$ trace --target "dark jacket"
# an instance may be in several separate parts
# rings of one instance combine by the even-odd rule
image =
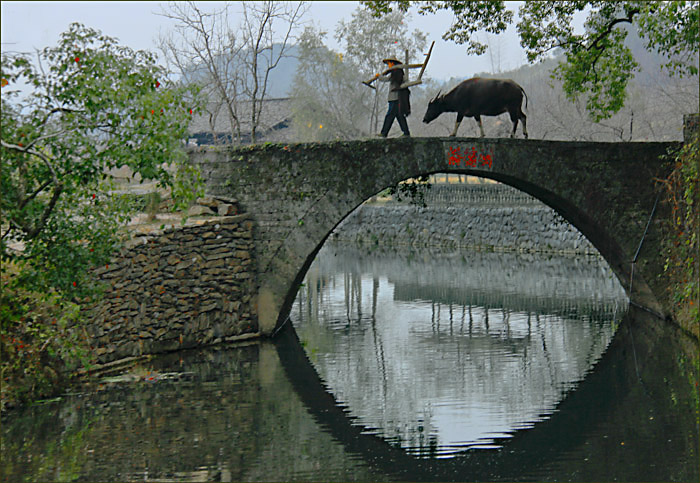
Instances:
[[[410,104],[410,92],[408,88],[401,89],[400,87],[403,82],[404,76],[403,70],[397,69],[384,76],[379,77],[380,82],[390,82],[388,97],[388,101],[399,101],[399,113],[405,116],[409,116],[411,111]]]

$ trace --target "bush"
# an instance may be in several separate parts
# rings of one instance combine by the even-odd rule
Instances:
[[[4,262],[1,270],[2,292],[0,296],[0,350],[2,354],[0,365],[0,376],[2,380],[0,403],[2,410],[30,401],[55,395],[71,382],[78,368],[88,366],[93,360],[84,329],[80,323],[79,306],[63,299],[55,292],[41,293],[24,288],[19,284],[21,268],[18,263]]]
[[[669,304],[677,321],[696,335],[700,335],[700,259],[699,255],[700,243],[700,178],[699,170],[700,142],[697,133],[694,140],[685,144],[673,161],[674,165],[672,173],[663,183],[666,194],[666,199],[672,210],[672,220],[666,231],[666,262],[665,269],[669,283]]]

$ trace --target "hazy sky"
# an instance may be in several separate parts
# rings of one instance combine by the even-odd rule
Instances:
[[[56,44],[60,34],[68,29],[69,24],[76,21],[100,30],[107,35],[118,38],[121,43],[137,50],[145,49],[156,51],[155,41],[160,31],[167,32],[173,25],[172,21],[156,14],[166,2],[40,2],[2,1],[2,51],[28,51]],[[410,25],[411,30],[418,28],[428,35],[428,41],[436,40],[436,44],[426,74],[437,79],[447,79],[453,76],[467,78],[479,72],[492,71],[492,61],[488,53],[481,56],[467,56],[464,47],[443,41],[441,37],[452,21],[452,15],[445,11],[434,15],[420,16],[414,11]],[[358,2],[319,2],[312,2],[306,18],[328,31],[327,45],[334,50],[341,50],[332,36],[339,20],[350,20],[353,11],[359,6]],[[500,42],[500,66],[503,71],[525,63],[524,53],[520,47],[514,27],[510,27]],[[516,12],[518,2],[509,2]],[[201,2],[204,7],[209,3],[215,6],[214,2]]]

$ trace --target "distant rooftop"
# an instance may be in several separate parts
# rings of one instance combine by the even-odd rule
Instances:
[[[292,134],[289,128],[291,121],[291,104],[289,98],[272,98],[264,100],[256,132],[257,140],[265,142],[283,142],[292,140]],[[197,139],[196,144],[212,144],[213,140],[211,124],[213,120],[213,129],[220,138],[226,139],[225,143],[231,143],[231,128],[228,111],[223,103],[209,103],[208,111],[199,115],[195,115],[189,127],[190,139]],[[237,105],[236,113],[240,122],[241,134],[241,143],[250,143],[251,127],[252,101],[240,101]],[[216,114],[210,122],[210,112]]]

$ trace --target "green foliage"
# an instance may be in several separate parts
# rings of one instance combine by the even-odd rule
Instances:
[[[634,60],[630,49],[624,44],[628,31],[621,27],[625,25],[635,27],[649,51],[657,51],[670,59],[665,66],[673,75],[697,74],[698,32],[698,15],[697,2],[593,2],[571,1],[567,2],[526,2],[520,9],[521,20],[517,27],[529,61],[544,60],[554,49],[563,49],[566,59],[554,72],[553,76],[563,81],[566,94],[572,100],[581,95],[587,95],[586,106],[591,117],[597,121],[608,118],[624,105],[626,87],[638,65]],[[585,33],[579,34],[573,33],[573,16],[590,8],[585,25]]]
[[[416,6],[420,15],[424,15],[442,10],[451,10],[455,16],[452,24],[442,37],[445,40],[451,40],[458,44],[466,44],[468,53],[480,55],[486,52],[488,46],[471,37],[476,33],[483,30],[489,33],[497,34],[506,30],[513,18],[513,12],[508,10],[504,1],[433,1],[411,2],[406,0],[394,1],[383,1],[361,1],[376,17],[390,15],[393,11],[391,4],[396,4],[400,12],[407,12],[410,6]]]
[[[4,262],[2,274],[2,292],[0,296],[0,349],[2,353],[0,364],[0,376],[2,380],[1,409],[36,399],[53,395],[70,377],[68,373],[93,362],[84,331],[80,324],[78,305],[66,301],[56,292],[38,292],[24,288],[20,276],[20,266],[12,262]]]
[[[392,196],[396,195],[397,201],[401,202],[405,196],[411,204],[417,205],[422,207],[426,207],[425,198],[426,191],[432,188],[432,184],[429,181],[431,175],[424,175],[406,182],[401,182],[393,186],[388,188],[388,193]]]
[[[59,389],[76,369],[92,362],[87,335],[81,325],[79,303],[99,294],[100,288],[91,277],[89,269],[106,263],[120,244],[120,230],[137,206],[129,197],[115,194],[107,171],[125,165],[144,180],[157,180],[160,187],[169,189],[180,208],[199,194],[201,183],[198,172],[190,165],[182,148],[190,115],[200,107],[196,88],[178,86],[169,81],[152,54],[119,46],[114,39],[79,24],[72,24],[55,47],[42,49],[34,64],[27,55],[2,55],[1,187],[3,216],[0,245],[3,289],[0,305],[2,348],[3,407],[49,395]],[[15,86],[25,83],[32,93],[22,96]]]
[[[610,117],[624,105],[627,85],[638,66],[624,42],[628,32],[623,26],[635,28],[645,43],[648,51],[657,52],[669,59],[665,66],[672,75],[698,75],[699,29],[698,1],[629,1],[611,2],[589,1],[562,1],[552,2],[530,1],[522,4],[519,11],[520,21],[516,25],[529,62],[542,61],[559,52],[563,52],[565,60],[553,73],[554,77],[563,81],[568,99],[574,100],[581,96],[586,98],[586,108],[592,119],[599,121]],[[483,54],[487,47],[471,38],[479,31],[501,33],[512,21],[513,13],[506,10],[504,2],[479,1],[465,1],[412,2],[400,1],[366,1],[360,2],[376,15],[387,15],[395,4],[403,12],[416,5],[420,14],[432,13],[438,10],[451,10],[457,19],[443,36],[444,40],[452,40],[459,44],[466,44],[468,53]],[[574,33],[574,17],[581,13],[588,13],[583,33]]]
[[[191,113],[199,108],[196,88],[178,86],[169,81],[151,53],[117,45],[116,40],[74,22],[62,36],[57,46],[38,52],[36,65],[25,55],[2,55],[2,78],[8,82],[2,92],[2,168],[1,175],[3,217],[1,251],[4,260],[25,261],[20,279],[27,286],[46,291],[54,289],[69,297],[81,297],[93,292],[87,273],[90,267],[104,264],[118,244],[118,229],[129,218],[131,206],[125,199],[112,195],[106,173],[109,169],[127,166],[144,180],[156,179],[161,187],[169,187],[181,207],[197,196],[200,183],[198,172],[188,163],[182,145]],[[33,91],[23,98],[12,86],[26,82]]]
[[[685,144],[673,160],[674,168],[670,176],[663,182],[667,202],[671,206],[672,223],[667,228],[665,271],[671,282],[670,303],[676,318],[684,326],[697,334],[700,332],[700,207],[700,141],[697,134],[693,141]]]

